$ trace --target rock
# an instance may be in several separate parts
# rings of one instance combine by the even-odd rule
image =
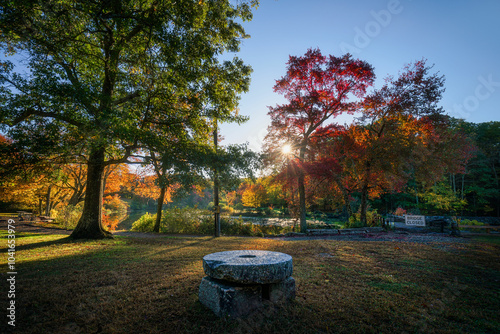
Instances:
[[[366,233],[366,232],[365,228],[348,228],[344,229],[339,229],[339,233],[342,234],[362,234]]]
[[[293,271],[292,257],[284,253],[254,250],[241,250],[237,251],[229,251],[210,254],[203,257],[203,267],[205,272],[209,277],[226,281],[244,284],[267,284],[280,282],[291,276]]]
[[[285,234],[285,237],[293,237],[298,236],[296,237],[302,236],[306,236],[306,233],[293,232],[289,232]]]
[[[245,316],[262,307],[266,301],[276,304],[281,304],[295,298],[295,280],[291,275],[293,270],[292,257],[284,253],[254,250],[242,250],[238,251],[229,251],[210,254],[203,257],[203,269],[208,276],[203,278],[199,288],[199,299],[201,303],[210,309],[218,316],[240,317]]]
[[[339,230],[337,229],[309,229],[308,231],[308,235],[337,235],[339,234]]]
[[[383,232],[386,230],[382,227],[366,227],[365,230],[369,233]]]

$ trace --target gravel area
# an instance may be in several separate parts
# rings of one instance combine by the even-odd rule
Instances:
[[[447,234],[435,233],[416,233],[404,231],[388,231],[390,232],[367,233],[359,234],[337,235],[310,236],[276,237],[272,239],[278,239],[287,241],[298,240],[317,240],[362,241],[380,241],[403,242],[428,243],[438,242],[445,243],[458,243],[469,242],[471,238],[461,237],[454,237]]]

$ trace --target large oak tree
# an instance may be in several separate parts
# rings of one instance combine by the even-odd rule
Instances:
[[[0,121],[8,135],[24,149],[49,155],[73,156],[84,155],[87,162],[87,180],[83,214],[72,236],[76,238],[103,238],[111,235],[102,228],[102,189],[104,169],[107,165],[125,162],[139,150],[173,138],[178,139],[208,130],[208,119],[215,118],[228,121],[238,119],[230,112],[237,107],[238,94],[248,89],[250,68],[238,59],[220,62],[218,57],[226,51],[236,52],[241,39],[247,37],[239,21],[251,20],[251,8],[258,1],[239,1],[236,5],[228,0],[199,1],[191,0],[161,1],[157,0],[17,1],[11,0],[0,3],[0,47],[10,55],[22,60],[26,67],[16,67],[13,62],[2,61],[0,68]]]

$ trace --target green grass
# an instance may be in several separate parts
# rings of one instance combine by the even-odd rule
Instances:
[[[16,284],[17,325],[15,333],[296,333],[494,333],[500,331],[497,313],[500,306],[500,245],[490,237],[475,239],[468,243],[429,244],[319,240],[289,241],[248,237],[182,237],[134,238],[118,237],[112,240],[86,241],[73,241],[61,235],[42,235],[17,233],[16,268],[18,272]],[[266,306],[265,310],[243,319],[219,319],[199,303],[197,293],[203,273],[201,258],[208,253],[235,249],[260,249],[284,252],[292,255],[294,262],[294,276],[297,284],[295,301],[284,307]],[[6,268],[5,231],[0,231],[2,240],[1,267]],[[1,283],[1,295],[6,296],[6,283]],[[5,333],[6,320],[2,320],[0,332]],[[6,310],[6,301],[2,296],[0,308]],[[6,281],[5,269],[0,280]]]
[[[474,235],[472,238],[478,242],[482,242],[491,244],[500,245],[500,235]]]

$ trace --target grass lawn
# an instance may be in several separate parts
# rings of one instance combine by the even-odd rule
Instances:
[[[466,243],[411,243],[316,240],[292,241],[235,237],[162,237],[145,239],[124,237],[101,241],[71,241],[64,236],[17,233],[16,238],[16,333],[297,333],[500,333],[500,245],[494,237],[485,237]],[[258,249],[284,252],[293,256],[296,284],[296,300],[284,307],[268,306],[245,319],[219,319],[199,303],[197,293],[203,273],[201,258],[208,253],[236,249]],[[6,265],[6,231],[0,231],[2,246],[1,308],[3,312],[0,332],[5,333],[7,300]]]

